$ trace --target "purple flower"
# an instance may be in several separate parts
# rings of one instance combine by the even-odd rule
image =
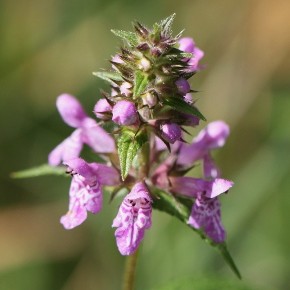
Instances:
[[[197,198],[192,208],[188,223],[190,225],[196,229],[203,229],[206,235],[216,243],[222,243],[226,238],[226,233],[221,221],[220,201],[216,198],[211,199],[207,198]]]
[[[79,155],[85,143],[92,148],[95,152],[104,153],[115,152],[115,143],[113,138],[92,119],[87,116],[78,100],[69,94],[62,94],[57,99],[56,105],[61,116],[65,123],[76,129],[72,134],[61,143],[49,154],[48,163],[53,166],[57,166],[63,161],[79,157]]]
[[[190,166],[196,161],[203,158],[210,150],[218,148],[223,146],[229,134],[230,130],[228,125],[222,121],[216,121],[210,123],[199,133],[197,137],[193,139],[192,144],[189,145],[184,143],[181,147],[179,156],[177,162],[181,165],[186,166]]]
[[[222,225],[221,220],[220,204],[218,200],[217,196],[229,190],[233,186],[233,182],[223,179],[217,178],[210,181],[188,177],[170,177],[170,180],[173,192],[196,198],[192,208],[188,223],[188,224],[197,229],[202,229],[207,236],[217,243],[220,243],[224,241],[226,236],[225,231]]]
[[[100,99],[95,105],[94,110],[94,114],[95,112],[96,117],[102,120],[110,120],[111,118],[112,107],[108,102],[106,99]]]
[[[213,198],[229,190],[233,186],[233,182],[225,179],[217,178],[210,181],[202,179],[189,177],[176,177],[170,176],[171,190],[172,191],[186,196],[198,198],[203,196],[209,198]]]
[[[119,182],[119,174],[114,168],[101,164],[93,163],[89,164],[80,158],[68,160],[66,164],[68,167],[67,172],[73,176],[69,194],[70,198],[69,203],[69,210],[66,215],[61,217],[60,221],[66,229],[71,229],[83,223],[87,216],[87,211],[91,212],[95,214],[101,210],[102,206],[102,185],[117,185]]]
[[[181,139],[182,133],[180,126],[174,123],[165,123],[160,126],[161,133],[161,137],[166,141],[172,144]]]
[[[119,125],[123,125],[127,126],[132,125],[137,123],[138,119],[138,115],[137,110],[134,104],[135,103],[133,103],[129,101],[123,100],[118,102],[117,102],[113,108],[113,112],[112,110],[113,115],[112,120]]]
[[[190,92],[190,86],[187,80],[183,78],[179,78],[175,83],[179,92],[184,96],[188,93]]]
[[[188,66],[188,71],[192,72],[200,70],[201,68],[199,65],[199,61],[203,58],[204,54],[204,52],[196,46],[194,40],[191,38],[185,37],[187,38],[181,38],[179,41],[179,48],[180,50],[188,53],[192,53],[192,57],[190,59],[186,58],[185,57],[185,61],[187,61],[189,68]]]
[[[135,184],[131,191],[124,199],[120,207],[117,215],[113,222],[112,226],[117,228],[115,234],[117,245],[119,250],[122,255],[129,255],[133,253],[138,247],[144,236],[145,229],[151,228],[151,217],[152,209],[151,205],[152,201],[147,188],[143,182],[138,182],[140,183]]]

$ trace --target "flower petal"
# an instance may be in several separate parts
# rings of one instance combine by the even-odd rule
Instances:
[[[204,155],[207,154],[210,150],[218,148],[223,146],[230,132],[229,127],[225,122],[221,121],[216,121],[210,123],[199,133],[197,137],[193,139],[192,144],[188,145],[189,144],[183,144],[180,150],[180,152],[177,163],[184,166],[190,166],[196,161],[203,158]]]
[[[71,169],[73,174],[77,174],[83,177],[85,182],[90,185],[92,184],[93,185],[96,183],[97,177],[95,172],[94,171],[86,161],[81,158],[74,158],[76,159],[71,159],[65,162],[66,165]]]
[[[113,227],[117,227],[115,234],[117,245],[119,250],[122,255],[129,255],[133,253],[138,247],[144,236],[145,229],[150,228],[151,224],[151,217],[152,209],[151,204],[152,200],[150,196],[147,188],[144,183],[140,182],[135,185],[132,189],[130,193],[125,197],[120,207],[117,215],[113,222]]]
[[[232,187],[234,183],[231,181],[225,179],[217,178],[212,181],[208,183],[208,188],[206,192],[205,196],[209,198],[213,198],[227,191]]]
[[[188,221],[188,224],[197,229],[203,229],[206,235],[214,241],[214,242],[219,243],[223,242],[225,240],[226,236],[224,228],[221,222],[220,204],[217,198],[211,199],[197,199],[196,200],[192,208],[191,214]]]
[[[83,182],[77,177],[75,176],[72,180],[70,188],[70,194],[69,192],[70,197],[69,202],[69,210],[66,215],[62,216],[60,221],[66,229],[71,229],[79,225],[84,222],[84,221],[87,217],[87,212],[84,206],[82,195],[83,195],[83,191],[82,190],[84,186]]]
[[[81,129],[77,129],[67,138],[55,148],[52,150],[48,157],[48,163],[53,166],[57,166],[58,165],[63,161],[65,161],[79,157],[81,151],[83,146],[82,137],[82,131]]]
[[[71,229],[79,225],[84,222],[87,217],[87,210],[95,214],[100,211],[102,207],[102,194],[100,184],[96,182],[94,185],[89,185],[85,182],[85,178],[77,173],[73,178],[71,183],[70,192],[69,210],[67,214],[61,218],[61,222],[66,229]]]
[[[97,175],[97,179],[99,183],[103,185],[114,186],[120,184],[120,175],[118,171],[114,168],[112,166],[108,166],[103,164],[95,163],[89,163],[90,166],[94,171]]]
[[[72,95],[66,94],[61,94],[57,99],[56,105],[59,112],[61,116],[65,123],[72,127],[76,128],[80,128],[82,125],[83,120],[87,117],[87,116],[82,106],[78,100],[74,97]]]
[[[208,181],[203,179],[188,177],[176,177],[170,176],[169,178],[171,185],[171,191],[180,194],[191,197],[199,197],[203,195],[209,198],[213,198],[229,190],[233,186],[233,182],[225,179],[217,178],[211,181]]]
[[[84,122],[83,123],[83,141],[95,151],[95,152],[100,153],[111,153],[115,151],[116,150],[115,143],[114,139],[102,128],[96,123],[96,121],[90,118],[86,118]]]

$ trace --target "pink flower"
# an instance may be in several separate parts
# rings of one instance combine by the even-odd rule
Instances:
[[[59,165],[62,161],[66,161],[75,158],[79,157],[79,156],[84,144],[86,144],[92,148],[95,152],[102,153],[109,153],[115,151],[115,144],[114,139],[91,118],[87,116],[78,100],[69,94],[62,94],[57,99],[56,106],[64,122],[70,126],[77,129],[73,133],[55,148],[48,156],[48,163],[53,166]]]
[[[196,229],[203,229],[206,235],[216,243],[222,243],[226,238],[226,234],[223,226],[221,222],[221,218],[220,203],[217,198],[210,199],[206,198],[197,198],[192,208],[188,223],[190,225]]]
[[[213,198],[229,190],[233,186],[233,182],[225,179],[217,178],[210,181],[198,178],[186,177],[178,177],[170,176],[171,190],[176,193],[181,194],[186,196],[198,198],[202,196],[209,198]]]
[[[118,102],[117,102],[113,108],[113,112],[112,110],[113,115],[112,120],[119,125],[122,125],[127,126],[135,124],[138,120],[138,115],[137,110],[134,103],[133,103],[129,101],[123,100]]]
[[[151,227],[151,217],[152,209],[151,205],[152,201],[147,188],[143,182],[138,182],[140,183],[135,184],[131,191],[124,199],[120,207],[117,215],[113,222],[112,226],[117,228],[115,234],[117,245],[119,250],[122,255],[131,255],[138,247],[140,243],[143,239],[145,230]]]
[[[179,41],[179,48],[180,50],[188,53],[192,53],[192,57],[190,59],[186,58],[185,57],[185,61],[187,61],[188,67],[188,71],[191,72],[197,71],[201,69],[201,66],[199,65],[199,61],[203,58],[204,54],[204,52],[196,46],[194,41],[192,38],[186,37],[185,38],[181,38]]]
[[[188,224],[197,229],[202,229],[206,235],[216,243],[220,243],[224,241],[226,236],[224,228],[221,222],[221,216],[220,205],[217,196],[229,190],[233,186],[233,182],[220,178],[216,178],[210,181],[188,177],[170,177],[171,187],[172,185],[172,191],[181,194],[192,197],[195,197],[195,201],[192,207],[190,216],[188,220]]]
[[[62,216],[60,221],[66,229],[71,229],[83,223],[87,216],[87,211],[91,212],[95,214],[101,210],[102,206],[102,185],[117,185],[119,182],[119,173],[113,168],[102,164],[92,163],[91,164],[87,163],[81,158],[76,158],[65,162],[68,167],[67,172],[73,176],[69,194],[70,198],[69,203],[69,210],[66,215]]]
[[[186,166],[190,166],[196,161],[203,158],[210,150],[222,147],[225,143],[230,131],[228,126],[225,122],[221,121],[216,121],[210,123],[200,132],[196,138],[194,138],[191,144],[183,144],[181,147],[179,156],[177,162],[181,165]]]

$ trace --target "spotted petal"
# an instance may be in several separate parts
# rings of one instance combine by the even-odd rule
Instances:
[[[217,198],[211,199],[203,198],[201,199],[196,199],[196,200],[192,208],[191,214],[188,221],[188,224],[197,229],[203,229],[206,235],[210,238],[216,243],[220,243],[224,241],[226,237],[226,234],[223,226],[221,222],[220,204]]]
[[[113,222],[113,227],[117,227],[115,234],[117,245],[119,250],[122,255],[129,255],[135,252],[144,237],[145,228],[146,229],[150,228],[151,224],[151,216],[152,210],[151,203],[152,201],[147,188],[144,183],[137,183],[132,189],[132,190],[124,199],[120,207],[117,215]]]

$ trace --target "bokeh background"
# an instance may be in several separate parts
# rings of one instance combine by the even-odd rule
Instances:
[[[144,1],[128,0],[0,0],[0,9],[0,210],[0,289],[7,290],[78,290],[120,290],[124,260],[117,251],[111,225],[119,204],[119,199],[109,206],[107,197],[102,212],[96,216],[90,215],[85,224],[72,231],[64,231],[59,222],[59,217],[67,210],[69,179],[58,177],[42,177],[24,180],[14,180],[9,177],[10,172],[45,163],[49,151],[72,131],[61,120],[55,108],[56,97],[65,91],[77,96],[89,113],[100,96],[99,90],[108,86],[91,75],[92,71],[110,67],[107,61],[115,53],[121,42],[109,32],[111,28],[131,29],[131,21],[138,20],[149,25],[173,13],[177,13],[174,29],[176,33],[185,28],[185,35],[194,37],[198,45],[207,53],[203,61],[207,68],[193,78],[192,86],[199,91],[199,107],[209,120],[223,119],[230,124],[232,132],[226,146],[215,155],[225,177],[235,181],[235,186],[228,195],[222,198],[224,224],[228,231],[228,245],[243,275],[243,281],[238,281],[217,252],[202,241],[186,227],[164,213],[154,212],[154,225],[146,235],[138,260],[136,290],[164,289],[290,289],[290,233],[289,229],[290,215],[290,81],[290,1],[285,0],[178,0],[148,0]]]

